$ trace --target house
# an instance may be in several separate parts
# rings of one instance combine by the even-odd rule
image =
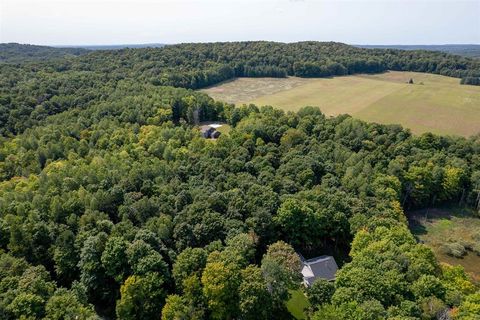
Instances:
[[[200,127],[200,130],[203,137],[207,139],[209,138],[213,139],[217,139],[221,134],[220,132],[216,130],[217,128],[221,126],[222,125],[211,124],[213,125],[204,125]]]
[[[221,133],[219,131],[215,130],[211,133],[211,138],[213,139],[217,139],[220,135]]]
[[[301,273],[302,273],[304,285],[307,287],[311,286],[315,280],[319,278],[324,279],[331,281],[335,280],[335,275],[338,267],[333,257],[325,255],[310,259],[306,260],[300,255],[303,265]]]
[[[212,133],[217,130],[214,128],[208,125],[203,125],[205,126],[201,126],[200,129],[201,133],[204,138],[210,138]]]

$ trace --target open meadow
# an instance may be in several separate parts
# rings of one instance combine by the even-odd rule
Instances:
[[[469,136],[480,132],[480,86],[459,85],[459,79],[424,73],[391,71],[381,74],[347,76],[328,78],[239,78],[202,90],[215,99],[237,104],[252,103],[259,105],[271,105],[287,111],[295,111],[304,106],[318,106],[325,114],[333,116],[346,113],[363,120],[387,124],[400,124],[417,134],[428,132]],[[414,84],[408,84],[409,79],[413,79]]]
[[[455,208],[420,210],[409,213],[409,220],[412,233],[422,242],[433,250],[438,260],[451,265],[462,265],[476,280],[480,281],[480,219],[474,214],[472,210]]]

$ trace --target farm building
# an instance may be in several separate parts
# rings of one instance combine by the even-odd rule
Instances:
[[[331,256],[321,256],[307,260],[306,260],[300,255],[303,265],[301,273],[302,273],[304,286],[308,287],[311,286],[315,280],[319,278],[324,279],[331,281],[335,280],[335,275],[338,268],[335,259]]]
[[[200,131],[203,137],[209,139],[207,138],[216,139],[222,134],[220,132],[216,130],[216,129],[220,127],[222,125],[211,124],[213,125],[204,125],[200,127]]]

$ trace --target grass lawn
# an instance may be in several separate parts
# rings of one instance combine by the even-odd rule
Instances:
[[[295,111],[304,106],[318,106],[326,115],[336,115],[346,113],[364,120],[387,124],[401,124],[416,133],[430,132],[442,134],[453,134],[468,136],[480,132],[480,87],[460,85],[459,79],[423,73],[391,71],[382,74],[368,75],[361,75],[327,78],[300,78],[292,77],[280,79],[270,78],[239,78],[202,90],[215,99],[237,104],[252,103],[259,105],[271,105],[289,111]],[[414,79],[414,84],[406,84],[410,78]]]
[[[199,125],[199,126],[215,124],[220,124],[221,126],[216,129],[217,131],[221,133],[221,135],[228,135],[232,128],[231,127],[231,126],[225,123],[219,122],[213,122],[209,121],[211,122],[201,122]],[[208,139],[208,141],[215,142],[216,142],[216,139]]]
[[[218,131],[222,134],[226,135],[230,132],[231,128],[231,126],[227,124],[221,124],[223,125],[216,130]]]
[[[309,303],[307,299],[301,289],[297,289],[299,290],[290,291],[291,295],[290,299],[287,303],[287,308],[288,310],[292,315],[295,319],[305,319],[304,310],[305,309],[309,307]]]
[[[410,224],[412,232],[416,237],[433,250],[439,261],[453,265],[462,265],[475,279],[480,280],[480,256],[471,250],[467,250],[467,254],[460,258],[457,258],[447,254],[442,250],[442,246],[453,242],[458,243],[480,244],[480,219],[470,211],[465,209],[451,208],[434,209],[414,211],[409,213]]]

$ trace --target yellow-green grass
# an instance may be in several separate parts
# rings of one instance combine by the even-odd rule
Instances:
[[[230,132],[231,128],[231,126],[227,124],[222,124],[222,126],[217,129],[221,134],[226,135]]]
[[[428,132],[469,136],[480,132],[480,86],[459,85],[459,79],[437,75],[422,73],[393,71],[380,74],[308,79],[292,77],[280,79],[268,78],[239,78],[202,90],[215,99],[237,104],[252,103],[259,105],[271,105],[287,111],[295,111],[304,106],[318,106],[325,114],[333,116],[346,113],[363,120],[387,124],[400,124],[417,134]],[[410,78],[414,79],[414,84],[407,83]]]
[[[458,258],[445,254],[442,248],[443,245],[454,242],[461,243],[469,243],[474,244],[479,242],[478,237],[480,233],[480,220],[471,210],[455,208],[436,209],[422,210],[409,213],[410,225],[413,233],[422,242],[433,250],[438,260],[451,265],[462,265],[468,273],[470,273],[475,279],[480,280],[480,257],[475,252],[471,251],[461,258]]]
[[[290,292],[291,296],[286,305],[287,309],[294,318],[299,320],[307,318],[305,316],[304,310],[309,307],[309,303],[305,295],[301,289],[297,289],[299,290],[291,290]]]

